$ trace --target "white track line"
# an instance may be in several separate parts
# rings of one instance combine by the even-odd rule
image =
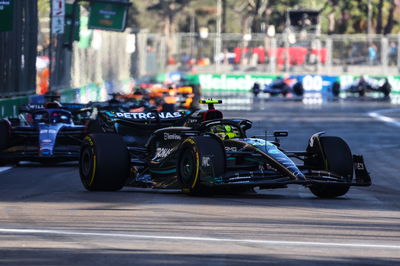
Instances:
[[[386,110],[382,110],[373,112],[369,112],[368,115],[371,117],[389,124],[393,125],[397,127],[400,127],[400,121],[396,121],[396,120],[390,117],[382,115],[382,114],[387,113],[399,111],[399,109],[384,109]]]
[[[400,243],[397,245],[380,244],[358,243],[343,243],[321,242],[294,241],[264,240],[242,239],[217,238],[201,237],[173,236],[166,236],[146,235],[134,234],[112,233],[107,233],[95,232],[91,233],[87,232],[72,231],[54,230],[24,229],[20,229],[0,228],[0,233],[11,233],[29,235],[57,235],[80,236],[107,237],[126,238],[168,240],[196,241],[209,242],[224,242],[237,243],[273,245],[296,246],[308,246],[331,247],[340,247],[363,248],[388,249],[400,249]]]
[[[0,173],[8,170],[12,168],[13,167],[0,167]]]

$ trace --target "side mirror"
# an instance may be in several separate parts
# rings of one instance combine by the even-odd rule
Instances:
[[[280,137],[288,137],[288,131],[274,131],[273,134],[275,138]]]
[[[240,122],[240,127],[241,127],[243,131],[245,131],[251,128],[252,126],[252,122],[248,120],[244,120]]]

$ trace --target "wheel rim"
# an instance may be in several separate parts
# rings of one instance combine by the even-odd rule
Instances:
[[[189,184],[193,176],[193,174],[195,170],[195,160],[193,152],[189,150],[186,150],[183,154],[180,163],[180,171],[182,182],[185,184]]]
[[[87,148],[85,148],[82,153],[81,158],[81,170],[85,181],[88,182],[89,180],[90,173],[92,169],[93,161],[92,163],[92,158],[93,158],[91,149]]]

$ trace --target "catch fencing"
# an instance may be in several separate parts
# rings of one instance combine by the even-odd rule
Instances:
[[[141,61],[139,68],[141,74],[153,74],[161,72],[180,71],[186,71],[200,73],[231,73],[296,74],[305,74],[309,73],[331,75],[355,74],[394,75],[398,74],[400,70],[400,35],[367,35],[363,34],[349,35],[325,35],[302,32],[298,33],[278,34],[272,36],[261,34],[210,34],[202,38],[196,33],[179,33],[171,36],[169,41],[163,35],[142,33],[138,35],[140,47],[138,47]]]
[[[308,74],[327,75],[398,75],[400,63],[399,52],[399,35],[322,35],[298,33],[292,35],[280,34],[270,37],[263,34],[248,35],[238,34],[210,34],[205,38],[200,38],[197,34],[181,33],[172,35],[170,40],[166,39],[164,35],[145,32],[133,33],[129,30],[121,33],[82,29],[81,36],[87,36],[79,42],[74,42],[72,55],[64,48],[57,53],[55,72],[61,74],[53,74],[53,89],[58,90],[81,87],[93,83],[99,84],[104,82],[109,92],[118,91],[121,86],[120,81],[139,77],[145,75],[153,75],[176,71],[181,71],[200,74],[267,75],[304,75]],[[370,56],[371,50],[375,51],[374,56]]]

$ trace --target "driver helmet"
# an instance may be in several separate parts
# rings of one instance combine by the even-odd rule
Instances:
[[[232,126],[228,125],[217,125],[212,128],[211,131],[213,133],[220,137],[222,139],[227,139],[238,138],[239,136],[239,134],[234,132]]]

